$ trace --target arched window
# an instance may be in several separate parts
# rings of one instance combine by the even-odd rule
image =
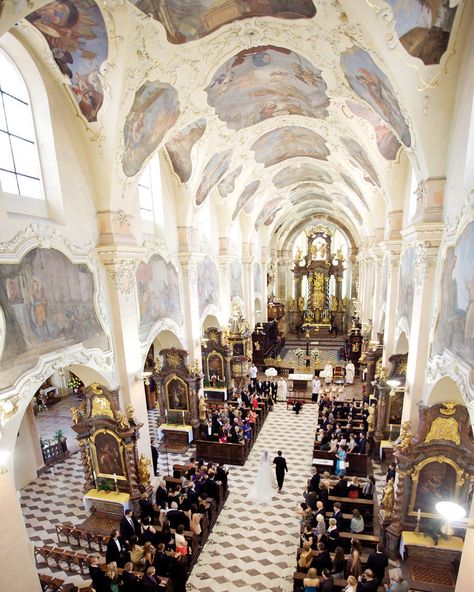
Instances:
[[[163,217],[162,194],[162,190],[160,164],[158,154],[155,154],[148,162],[139,178],[138,185],[140,215],[143,220],[148,221],[154,224],[158,224]]]
[[[15,66],[4,53],[0,50],[0,183],[2,192],[18,196],[40,199],[44,199],[40,164],[35,129],[28,91],[23,78]]]

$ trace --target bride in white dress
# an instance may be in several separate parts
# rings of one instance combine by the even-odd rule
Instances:
[[[272,499],[274,492],[273,487],[272,470],[268,450],[263,450],[261,458],[260,465],[254,484],[249,488],[247,496],[250,499],[259,503],[270,504],[272,503]]]

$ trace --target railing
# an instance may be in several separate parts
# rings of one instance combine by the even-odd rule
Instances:
[[[63,460],[69,456],[69,452],[67,447],[66,438],[58,443],[51,444],[42,448],[42,453],[44,462],[46,465],[50,465],[54,464]]]

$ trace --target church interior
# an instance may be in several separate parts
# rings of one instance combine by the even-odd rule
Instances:
[[[5,592],[252,592],[471,592],[474,544],[474,2],[464,0],[5,0],[0,5],[0,495],[3,502],[0,536],[0,591]]]

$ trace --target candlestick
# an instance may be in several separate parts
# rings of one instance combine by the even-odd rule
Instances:
[[[418,507],[417,514],[417,521],[414,533],[419,533],[420,531],[420,526],[421,512],[419,508]]]
[[[420,521],[421,516],[421,512],[420,508],[418,508],[417,513],[417,520]]]
[[[113,475],[115,487],[115,491],[118,492],[118,488],[117,479],[116,473],[113,474]]]
[[[184,410],[180,413],[182,413],[182,422],[184,426],[185,423],[184,414]]]

